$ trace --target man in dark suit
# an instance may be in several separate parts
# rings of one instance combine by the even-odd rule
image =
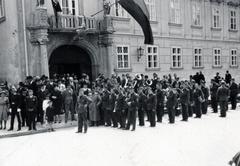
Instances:
[[[169,119],[169,123],[173,124],[174,122],[175,124],[175,109],[177,102],[177,96],[175,91],[174,93],[174,91],[170,86],[170,89],[167,96],[167,100],[166,105],[168,112]]]
[[[182,121],[188,121],[188,115],[189,117],[188,110],[188,105],[190,101],[189,100],[189,95],[190,95],[189,91],[184,83],[181,84],[181,89],[182,89],[180,93],[180,101],[182,108]]]
[[[236,109],[237,101],[238,90],[238,86],[235,82],[235,79],[232,79],[230,86],[229,90],[230,88],[230,99],[233,111],[234,110]]]

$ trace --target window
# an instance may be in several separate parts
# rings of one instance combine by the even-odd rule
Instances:
[[[198,26],[202,25],[201,24],[201,7],[199,2],[193,2],[192,7],[192,14],[193,18],[192,16],[193,21],[192,19],[193,25]]]
[[[182,66],[182,55],[181,48],[177,47],[173,47],[172,50],[172,68],[181,68]]]
[[[78,0],[61,0],[62,8],[62,13],[65,15],[78,15],[79,13],[78,8],[79,4],[78,6]]]
[[[120,69],[128,69],[129,67],[129,46],[117,46],[117,68]]]
[[[128,16],[128,15],[125,9],[118,3],[116,3],[115,5],[115,9],[114,12],[115,10],[114,16],[118,17],[127,18]]]
[[[173,23],[180,24],[180,3],[179,1],[181,0],[170,0],[170,22]]]
[[[149,12],[151,22],[152,21],[156,21],[156,9],[155,0],[145,0],[145,2]]]
[[[4,0],[0,0],[0,22],[1,20],[1,19],[5,17],[5,11],[4,8],[5,10],[4,5]]]
[[[214,60],[213,58],[214,64],[213,66],[216,67],[221,67],[221,50],[216,48],[213,50],[213,56]]]
[[[200,48],[195,48],[194,51],[194,67],[202,67],[203,63],[202,62],[202,49]]]
[[[237,66],[237,50],[236,49],[232,49],[231,52],[230,59],[231,57],[230,62],[231,63],[230,66]]]
[[[219,9],[215,8],[213,10],[213,28],[220,28],[220,13]]]
[[[146,51],[147,49],[147,56],[146,54],[147,58],[147,68],[156,68],[160,67],[158,65],[158,47],[156,46],[147,46]]]
[[[236,30],[237,29],[236,24],[236,11],[235,10],[231,10],[230,13],[230,29],[232,30]]]

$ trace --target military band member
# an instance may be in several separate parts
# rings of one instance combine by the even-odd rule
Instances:
[[[153,92],[151,88],[148,88],[147,102],[147,111],[149,114],[150,127],[155,127],[156,125],[156,117],[155,119],[156,114],[156,110],[157,100],[156,96]]]
[[[88,97],[88,90],[86,90],[81,94],[80,92],[80,94],[77,101],[76,107],[76,111],[78,115],[78,128],[77,133],[82,133],[83,128],[84,129],[84,133],[87,133],[88,125],[87,114],[88,104],[89,106],[90,102],[92,102],[91,98]]]
[[[189,113],[188,110],[188,106],[190,101],[189,100],[189,91],[184,83],[182,83],[181,86],[180,98],[180,102],[182,110],[182,121],[188,121],[189,114],[187,113]]]
[[[220,107],[220,117],[226,117],[226,113],[228,105],[229,90],[226,86],[226,84],[223,80],[221,81],[221,85],[218,89],[217,93],[217,97]]]
[[[175,108],[177,104],[177,97],[176,93],[173,88],[170,87],[170,88],[167,95],[167,100],[166,105],[169,118],[169,123],[173,124],[174,122],[175,124]]]
[[[231,105],[231,109],[234,110],[236,109],[237,101],[238,90],[238,86],[235,82],[235,79],[232,79],[229,89],[230,89],[230,97]]]
[[[11,114],[11,120],[10,127],[8,131],[10,131],[14,129],[14,124],[15,116],[17,116],[18,123],[18,127],[17,131],[20,131],[21,129],[21,120],[20,116],[21,108],[20,110],[21,100],[20,95],[17,93],[17,89],[16,88],[12,88],[11,91],[9,99],[9,107]]]
[[[157,118],[157,122],[160,122],[161,124],[162,120],[164,113],[164,104],[165,96],[165,92],[162,88],[162,85],[159,81],[156,85],[156,91],[157,103],[156,110]]]
[[[36,119],[37,103],[37,97],[33,95],[33,90],[30,89],[28,92],[28,96],[26,98],[26,103],[27,115],[29,124],[28,124],[29,126],[29,130],[36,130]]]
[[[138,105],[138,95],[134,92],[134,88],[133,87],[129,87],[129,95],[126,102],[127,102],[128,108],[128,113],[127,117],[128,121],[127,122],[126,129],[128,130],[130,129],[130,125],[132,125],[132,131],[134,131],[136,127],[136,117]]]

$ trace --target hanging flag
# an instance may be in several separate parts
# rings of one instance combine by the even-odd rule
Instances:
[[[145,38],[145,44],[150,44],[152,45],[154,43],[152,31],[149,18],[149,13],[146,5],[144,1],[145,0],[119,0],[118,3],[134,18],[140,25],[143,31]]]
[[[55,12],[62,12],[62,10],[58,0],[52,0],[52,5]]]

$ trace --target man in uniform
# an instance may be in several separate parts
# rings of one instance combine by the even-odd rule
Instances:
[[[14,128],[14,124],[15,116],[17,116],[18,124],[18,130],[16,131],[20,131],[21,129],[21,121],[20,114],[21,110],[20,107],[21,101],[20,96],[17,92],[16,88],[13,87],[11,90],[10,96],[9,97],[9,101],[10,107],[9,109],[11,113],[11,122],[10,129],[7,131],[12,131]]]
[[[164,100],[165,96],[164,92],[162,88],[162,85],[159,81],[156,86],[157,88],[156,92],[157,102],[156,112],[157,116],[157,122],[161,122],[160,123],[162,122],[162,118],[164,114]]]
[[[226,117],[226,113],[228,105],[229,90],[226,86],[225,80],[224,82],[222,79],[221,84],[221,85],[218,89],[217,93],[217,97],[220,107],[220,117]]]
[[[181,89],[182,89],[180,93],[180,101],[182,109],[182,121],[188,121],[188,115],[189,117],[188,112],[188,105],[190,101],[189,100],[189,90],[187,89],[185,84],[183,82],[181,85]]]
[[[29,130],[36,130],[36,119],[37,103],[37,97],[33,95],[33,90],[30,89],[28,92],[28,96],[26,98],[26,107],[28,120],[29,124],[28,124],[29,126]]]
[[[76,107],[76,111],[78,115],[78,129],[77,133],[82,133],[82,130],[84,126],[84,133],[86,133],[88,128],[87,113],[87,109],[90,102],[92,102],[92,100],[87,96],[88,94],[88,90],[86,90],[82,93],[84,94],[80,94],[77,101]]]
[[[229,90],[230,88],[230,96],[231,106],[232,110],[235,110],[236,109],[237,101],[238,90],[238,86],[235,82],[235,79],[232,79],[230,86]]]
[[[128,130],[130,129],[130,125],[132,125],[132,131],[134,131],[136,127],[136,117],[138,102],[138,95],[134,92],[134,88],[133,87],[129,87],[129,98],[127,99],[128,111],[127,120],[128,118],[126,129]]]

